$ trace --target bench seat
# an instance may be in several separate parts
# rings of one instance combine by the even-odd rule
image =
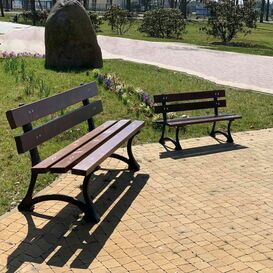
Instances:
[[[181,118],[177,118],[169,120],[166,121],[166,125],[170,126],[171,127],[180,127],[193,124],[199,124],[204,123],[221,121],[230,120],[240,119],[241,117],[240,115],[234,114],[220,114],[217,116],[213,115],[203,116],[197,116]],[[158,121],[156,122],[162,125],[164,121],[162,120]]]
[[[143,127],[144,123],[143,121],[135,120],[127,125],[125,128],[118,132],[110,139],[100,146],[93,152],[72,168],[72,173],[78,175],[87,176],[91,174],[95,170],[97,166],[104,161],[104,159],[112,155],[114,151],[120,147],[123,143],[127,141],[139,131]],[[130,163],[127,161],[127,162],[130,170]]]

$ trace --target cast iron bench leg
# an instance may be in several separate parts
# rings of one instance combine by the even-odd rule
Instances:
[[[182,148],[179,141],[179,129],[181,128],[177,127],[176,128],[176,137],[175,150],[179,151],[183,149]]]
[[[175,146],[175,150],[180,151],[178,150],[182,150],[182,148],[179,142],[179,127],[176,127],[176,140],[173,139],[169,137],[164,137],[165,133],[166,124],[163,124],[162,132],[161,137],[158,142],[164,146],[166,141],[171,141]]]
[[[88,200],[85,204],[81,201],[75,198],[66,195],[58,194],[53,194],[43,195],[35,197],[33,197],[33,193],[37,178],[38,174],[32,172],[31,176],[31,180],[29,186],[26,196],[24,198],[18,206],[18,210],[21,211],[33,211],[34,209],[34,205],[41,202],[46,201],[51,201],[53,200],[58,201],[62,201],[70,203],[77,206],[81,211],[85,213],[85,215],[92,216],[90,217],[89,217],[92,221],[97,223],[99,220],[99,218],[95,212],[92,201],[89,200],[85,198],[85,201]],[[88,189],[84,189],[82,194],[86,195],[86,190]],[[87,182],[83,183],[86,187]]]
[[[216,134],[221,134],[225,136],[227,140],[226,142],[228,143],[232,143],[234,142],[231,134],[231,125],[233,120],[230,120],[228,124],[228,128],[227,133],[217,130],[215,130],[216,122],[213,123],[212,129],[210,133],[210,136],[214,138],[215,138]]]
[[[133,139],[139,132],[132,137],[128,140],[127,146],[127,150],[128,158],[125,157],[121,155],[114,153],[109,157],[111,157],[122,161],[128,164],[128,169],[135,172],[140,170],[140,167],[135,158],[132,151],[132,143]]]
[[[32,198],[34,189],[36,182],[38,174],[32,172],[31,175],[31,180],[29,185],[28,190],[24,198],[18,206],[18,210],[21,211],[33,211],[34,207],[32,202]]]
[[[85,212],[84,218],[86,221],[91,222],[97,223],[100,221],[100,217],[96,211],[94,207],[93,201],[91,199],[89,194],[88,193],[88,187],[92,173],[91,174],[87,176],[84,178],[82,190],[85,203],[84,214]]]
[[[165,137],[164,139],[165,132],[166,124],[163,124],[162,132],[161,137],[159,140],[159,143],[163,145],[165,144]]]

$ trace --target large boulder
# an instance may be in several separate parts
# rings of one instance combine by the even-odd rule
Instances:
[[[45,33],[46,65],[47,68],[51,68],[64,70],[68,69],[89,68],[99,68],[103,65],[101,50],[98,44],[96,35],[89,17],[83,6],[77,0],[58,0],[51,11],[46,22]]]

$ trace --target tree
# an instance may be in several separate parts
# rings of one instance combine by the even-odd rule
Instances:
[[[132,25],[133,24],[133,20],[132,19],[129,11],[123,9],[118,6],[113,6],[105,13],[104,18],[104,20],[108,22],[108,23],[111,27],[112,31],[115,31],[117,34],[121,35],[128,31]]]
[[[184,18],[187,18],[187,7],[190,2],[190,0],[179,0],[179,8],[182,13],[184,16]]]
[[[147,11],[151,8],[150,7],[152,1],[150,0],[142,0],[141,2],[144,7],[144,10]]]
[[[165,9],[161,8],[159,9],[155,9],[148,11],[144,13],[144,17],[138,31],[146,33],[151,37],[168,38],[173,38],[171,37],[179,38],[184,30],[186,26],[186,22],[181,12],[177,9]]]
[[[252,0],[248,1],[244,6],[237,5],[234,0],[220,0],[217,2],[210,2],[206,5],[211,14],[208,20],[208,26],[203,28],[207,34],[216,37],[220,38],[223,43],[225,44],[229,42],[240,32],[246,34],[250,33],[250,29],[256,27],[256,23],[258,14],[255,10],[255,2]]]
[[[9,1],[7,0],[5,2],[5,9],[8,10],[10,9]]]
[[[260,23],[263,23],[264,14],[265,4],[265,0],[262,0],[261,4],[260,19]]]
[[[270,6],[270,2],[271,1],[267,0],[266,13],[266,21],[269,21],[269,16]]]
[[[0,4],[1,16],[4,17],[4,11],[3,4],[3,0],[0,0]]]
[[[126,9],[129,11],[131,11],[131,0],[126,0]]]
[[[31,7],[32,17],[32,23],[35,27],[36,23],[36,13],[35,4],[35,0],[30,0]]]

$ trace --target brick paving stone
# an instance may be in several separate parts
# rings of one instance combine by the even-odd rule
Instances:
[[[215,144],[214,140],[207,137],[195,139],[183,140],[183,147],[195,150],[202,146],[207,146],[208,154],[192,157],[176,152],[166,153],[159,144],[148,144],[133,147],[135,155],[141,162],[141,170],[131,176],[128,172],[100,170],[94,177],[90,190],[96,196],[96,189],[102,188],[102,192],[95,199],[98,211],[102,213],[101,223],[94,225],[86,223],[78,217],[79,211],[71,205],[60,202],[45,202],[37,205],[35,211],[50,217],[41,217],[27,213],[23,215],[15,209],[0,217],[0,272],[115,272],[164,272],[217,273],[221,272],[256,273],[264,273],[273,272],[273,220],[272,216],[273,204],[272,164],[273,159],[273,129],[235,133],[234,140],[242,146],[232,150],[230,145],[218,145],[222,152],[214,153],[210,151],[210,146]],[[68,174],[61,176],[42,192],[48,193],[59,192],[75,196],[79,195],[82,178]],[[115,160],[108,160],[101,167],[125,168],[124,164]],[[120,153],[125,154],[124,148]]]

